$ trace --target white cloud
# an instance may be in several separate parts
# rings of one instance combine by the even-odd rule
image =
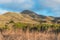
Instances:
[[[38,0],[40,1],[40,5],[41,4],[45,7],[51,8],[52,10],[52,11],[56,12],[60,11],[60,0]]]
[[[13,11],[2,9],[0,7],[0,14],[3,14],[7,12],[13,12]],[[17,13],[18,13],[18,12],[17,11]]]
[[[32,9],[34,5],[34,1],[33,0],[0,0],[0,14],[6,13],[5,12],[9,12],[11,9],[12,11],[20,11],[20,9],[25,10],[25,9]],[[7,9],[9,9],[7,10]],[[8,11],[9,10],[9,11]]]
[[[9,7],[9,6],[13,8],[16,7],[15,8],[17,7],[23,9],[29,9],[33,7],[34,5],[34,1],[32,0],[0,0],[0,4],[4,4],[6,6],[4,7]],[[15,7],[13,7],[13,6],[14,6]]]
[[[13,2],[11,1],[13,0],[0,0],[0,4],[9,3]]]
[[[7,10],[0,9],[0,14],[2,14],[8,12]]]
[[[42,5],[49,7],[58,7],[60,4],[60,0],[40,0],[40,3],[42,3]]]
[[[23,9],[28,9],[33,8],[34,4],[34,1],[30,0],[21,0],[23,1],[19,0],[16,2],[18,3],[22,6],[19,6]]]

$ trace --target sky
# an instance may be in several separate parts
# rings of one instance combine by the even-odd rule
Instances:
[[[24,10],[31,10],[35,12],[40,15],[52,16],[56,17],[60,17],[60,0],[0,0],[0,14],[2,14],[6,12],[20,12]]]

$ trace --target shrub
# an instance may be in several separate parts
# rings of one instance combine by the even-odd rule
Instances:
[[[18,28],[19,29],[26,30],[27,28],[26,24],[22,23],[15,23],[14,25],[14,29]]]
[[[7,26],[2,26],[1,28],[0,26],[0,31],[7,30],[9,30],[9,27]]]
[[[53,24],[52,27],[55,33],[56,33],[60,32],[60,25],[58,24]]]
[[[41,27],[42,32],[43,31],[48,30],[48,28],[51,26],[47,24],[42,24]]]
[[[30,32],[34,32],[38,30],[38,27],[31,27],[29,28]]]
[[[13,19],[12,21],[11,19],[9,23],[14,23]]]

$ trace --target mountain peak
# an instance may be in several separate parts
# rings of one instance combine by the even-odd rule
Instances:
[[[25,10],[20,13],[24,14],[37,14],[34,12],[29,10]]]

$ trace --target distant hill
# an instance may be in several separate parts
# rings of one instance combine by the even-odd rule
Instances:
[[[60,17],[53,17],[49,16],[39,15],[36,13],[32,11],[28,10],[25,10],[19,13],[12,12],[8,12],[2,15],[0,15],[0,23],[5,23],[10,21],[11,20],[15,21],[13,22],[18,22],[27,23],[34,24],[38,24],[42,22],[46,22],[47,20],[48,24],[50,22],[51,24],[54,20],[55,22],[59,20],[60,20]]]
[[[33,24],[37,23],[39,23],[35,21],[30,19],[31,18],[27,18],[23,16],[22,15],[22,14],[12,12],[8,12],[2,15],[1,16],[1,17],[3,20],[0,21],[10,22],[8,21],[13,20],[14,22],[18,22],[27,23],[31,23],[31,25],[33,21]],[[2,17],[3,15],[5,17],[3,18]]]
[[[28,10],[25,10],[21,12],[22,15],[26,17],[30,16],[28,17],[31,17],[33,20],[40,21],[40,19],[45,19],[46,17],[47,16],[39,15],[36,13],[32,11]],[[26,16],[27,14],[28,16]]]
[[[38,15],[37,13],[34,12],[29,10],[25,10],[21,12],[21,13],[24,17],[28,17],[28,18],[30,17],[33,20],[40,22],[41,20],[53,20],[54,18],[53,17],[45,16],[44,15]],[[28,16],[30,16],[28,17]],[[26,16],[27,15],[27,16]]]

